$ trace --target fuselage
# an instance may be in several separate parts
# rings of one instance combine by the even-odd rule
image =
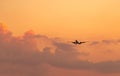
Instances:
[[[77,41],[71,43],[78,45],[76,44],[81,44],[86,42],[80,42],[76,40]]]

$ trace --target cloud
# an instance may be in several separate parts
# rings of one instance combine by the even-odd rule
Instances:
[[[120,43],[120,40],[102,40],[100,41],[93,41],[89,44],[92,45],[104,44],[116,44]]]
[[[100,43],[101,42],[95,41],[94,41],[89,45],[96,45]]]
[[[0,75],[3,76],[31,76],[35,75],[36,76],[47,76],[48,68],[46,65],[49,65],[53,67],[57,67],[61,68],[70,69],[89,70],[93,70],[98,72],[107,73],[115,73],[115,72],[119,73],[120,71],[120,61],[112,62],[104,62],[94,63],[87,61],[80,60],[79,57],[82,53],[74,46],[70,44],[62,42],[58,40],[55,40],[46,36],[41,35],[37,35],[32,31],[27,31],[23,36],[19,37],[14,37],[11,32],[4,28],[4,27],[1,23],[0,25],[0,67],[1,67],[0,71]],[[98,44],[98,42],[94,42],[93,44]],[[52,50],[54,50],[54,53],[51,53]],[[44,46],[41,46],[42,45]],[[44,49],[41,49],[42,48]]]
[[[42,64],[41,54],[37,48],[36,46],[36,44],[37,46],[36,41],[33,37],[34,37],[34,34],[29,31],[25,33],[22,37],[15,37],[11,35],[13,34],[9,31],[4,29],[4,28],[1,24],[0,29],[0,67],[1,67],[0,71],[0,75],[5,76],[31,76],[35,75],[36,76],[46,76],[46,70],[47,72],[46,66],[43,65],[45,64]]]
[[[103,62],[93,63],[88,61],[84,61],[77,58],[79,57],[76,56],[80,55],[80,54],[76,52],[72,52],[72,50],[68,51],[60,50],[59,48],[57,49],[55,54],[53,55],[55,56],[51,55],[51,54],[49,50],[49,48],[47,48],[45,52],[44,50],[44,56],[48,56],[46,58],[48,59],[43,59],[48,61],[47,63],[55,67],[63,68],[67,69],[71,69],[84,70],[90,70],[102,73],[119,73],[120,71],[120,61],[109,61]]]
[[[102,40],[102,43],[109,44],[113,44],[118,43],[118,41],[114,40]]]

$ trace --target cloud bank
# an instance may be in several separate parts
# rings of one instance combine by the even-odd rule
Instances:
[[[1,67],[0,71],[0,75],[3,76],[41,76],[49,76],[47,73],[48,67],[45,65],[49,65],[53,67],[56,67],[68,69],[89,70],[92,70],[97,72],[108,73],[119,73],[120,71],[120,61],[112,62],[113,61],[106,62],[92,63],[92,62],[80,60],[78,56],[80,56],[82,53],[79,52],[79,49],[78,49],[74,46],[70,44],[62,42],[61,41],[52,39],[42,35],[37,35],[32,32],[33,31],[28,31],[22,36],[18,37],[14,37],[10,31],[5,28],[4,27],[1,23],[0,26],[0,67]],[[92,44],[96,44],[99,42],[95,42]],[[104,41],[106,43],[110,43],[105,41]],[[50,52],[53,51],[54,51],[54,53]]]

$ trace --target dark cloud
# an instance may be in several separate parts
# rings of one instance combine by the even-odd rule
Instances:
[[[34,76],[32,75],[37,76],[46,76],[46,70],[47,72],[46,65],[45,67],[42,63],[41,55],[39,51],[36,46],[36,42],[34,38],[30,38],[35,36],[34,35],[34,34],[29,31],[25,33],[23,37],[13,37],[11,32],[7,31],[9,30],[4,29],[4,26],[0,25],[0,67],[1,67],[0,71],[0,75],[5,76],[3,75],[8,76]]]
[[[100,43],[101,42],[95,41],[94,41],[89,45],[96,45]]]
[[[5,29],[4,29],[2,25],[0,25],[0,69],[0,75],[3,76],[40,76],[47,76],[47,72],[48,67],[44,65],[47,65],[45,64],[55,67],[70,69],[90,70],[93,70],[98,72],[109,73],[120,72],[120,61],[112,62],[106,62],[94,63],[87,61],[83,61],[79,59],[79,55],[83,54],[81,53],[80,53],[78,49],[72,45],[62,42],[54,40],[42,35],[37,35],[35,34],[31,31],[26,32],[23,36],[19,37],[14,37],[11,32]],[[38,47],[39,40],[46,42],[44,40],[50,41],[52,46],[54,46],[55,50],[54,55],[52,52],[51,54],[51,50],[54,48],[46,45],[44,45],[44,47],[42,50],[44,52],[39,52],[41,51]],[[98,44],[98,42],[94,42],[93,44]]]
[[[120,43],[120,40],[117,40],[118,43]]]
[[[93,70],[94,68],[97,72],[98,71],[105,73],[120,73],[120,61],[109,61],[107,62],[102,62],[94,64]]]
[[[107,44],[114,43],[114,41],[112,40],[102,40],[102,42]]]
[[[101,41],[93,41],[89,44],[92,45],[104,44],[115,44],[120,43],[120,40],[103,40]]]
[[[48,61],[47,63],[55,67],[70,69],[86,70],[92,70],[97,72],[106,73],[119,73],[120,71],[120,61],[110,61],[104,62],[94,63],[87,61],[85,61],[78,59],[77,55],[78,57],[79,53],[70,51],[66,51],[58,49],[57,49],[55,54],[54,55],[50,55],[52,54],[48,51],[50,49],[47,49],[45,53],[44,51],[44,56],[45,56],[49,57],[47,59],[43,59]]]

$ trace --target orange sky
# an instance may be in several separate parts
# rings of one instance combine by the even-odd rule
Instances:
[[[94,62],[98,62],[105,61],[106,63],[93,64],[97,66],[92,69],[87,67],[87,71],[83,71],[83,67],[81,72],[81,67],[78,69],[73,69],[73,67],[64,66],[60,67],[62,64],[66,65],[66,63],[62,63],[64,61],[64,57],[65,56],[61,54],[65,54],[67,53],[59,51],[59,50],[56,51],[61,53],[57,54],[59,60],[59,54],[62,58],[63,57],[63,61],[61,58],[60,66],[55,63],[51,64],[49,63],[49,59],[47,60],[48,64],[53,66],[48,66],[42,69],[47,69],[48,76],[56,76],[58,73],[60,76],[65,73],[65,76],[72,76],[75,74],[79,76],[80,75],[86,76],[90,75],[97,76],[119,76],[120,74],[118,73],[108,74],[100,73],[102,72],[106,72],[106,71],[99,67],[103,64],[111,63],[111,65],[115,66],[116,68],[115,63],[120,64],[119,62],[113,62],[113,65],[111,62],[107,62],[108,61],[119,61],[120,59],[120,51],[119,53],[120,47],[119,48],[120,42],[120,40],[119,42],[120,36],[120,0],[0,0],[0,23],[2,23],[7,26],[10,31],[16,36],[25,35],[23,36],[23,41],[26,40],[25,44],[29,43],[31,44],[25,47],[21,45],[22,41],[18,38],[16,38],[8,34],[6,34],[8,32],[6,29],[1,32],[1,28],[4,29],[2,28],[4,27],[0,27],[0,39],[4,41],[5,37],[7,41],[9,38],[11,42],[7,42],[17,44],[12,46],[3,41],[7,46],[7,51],[9,47],[12,50],[14,50],[13,47],[26,49],[25,53],[31,53],[26,55],[25,58],[27,58],[26,56],[33,56],[30,54],[35,53],[36,56],[36,49],[34,52],[29,52],[28,49],[35,49],[36,45],[32,44],[32,41],[30,41],[29,36],[31,37],[35,35],[29,31],[28,32],[24,34],[24,33],[28,30],[33,30],[38,34],[48,36],[42,38],[41,36],[41,41],[38,40],[37,44],[38,44],[37,48],[41,51],[46,51],[42,53],[46,55],[45,57],[51,57],[51,54],[49,54],[49,50],[55,51],[56,47],[58,47],[64,51],[63,48],[70,50],[69,54],[67,54],[66,59],[68,59],[68,64],[71,65],[70,62],[73,56],[73,62],[74,60],[74,56],[71,55],[71,53],[77,53],[71,51],[72,47],[79,49],[78,51],[81,53],[79,57],[77,54],[76,54],[75,59],[77,55],[79,59]],[[87,41],[87,40],[91,41],[89,43],[84,45],[78,46],[73,46],[69,49],[69,44],[65,42],[62,44],[58,43],[58,45],[53,44],[54,42],[54,38],[58,38],[63,39],[66,41],[70,41],[76,39]],[[92,67],[93,63],[85,62],[87,64]],[[71,63],[75,66],[76,63]],[[114,71],[114,67],[111,67],[113,70]],[[3,31],[6,32],[5,34],[4,35]],[[98,72],[96,72],[92,70],[96,70]],[[13,39],[17,40],[16,41],[12,40]],[[1,43],[0,45],[5,45]],[[1,51],[1,46],[0,48],[0,53]],[[2,48],[2,50],[5,49],[6,48]],[[44,49],[47,48],[47,51]],[[55,73],[53,70],[55,70],[56,69]],[[33,41],[35,44],[34,40],[33,38]],[[84,63],[84,61],[80,62]],[[30,46],[33,45],[33,47]],[[54,60],[57,61],[57,59]],[[2,38],[3,35],[3,40]],[[68,58],[70,57],[71,59]],[[40,67],[41,69],[41,64]]]
[[[81,39],[100,39],[100,37],[107,38],[116,38],[120,37],[119,33],[120,23],[119,24],[120,16],[120,1],[118,0],[74,0],[51,0],[53,1],[45,0],[9,0],[1,0],[0,3],[0,11],[1,9],[0,16],[0,21],[4,23],[13,31],[15,35],[21,34],[27,29],[32,29],[38,33],[43,34],[54,37],[58,37],[70,39],[76,39],[74,38]]]

